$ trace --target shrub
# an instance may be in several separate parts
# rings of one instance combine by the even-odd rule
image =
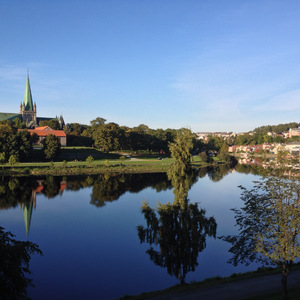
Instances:
[[[94,160],[93,155],[92,157],[91,155],[87,157],[86,160],[87,163],[92,163]]]

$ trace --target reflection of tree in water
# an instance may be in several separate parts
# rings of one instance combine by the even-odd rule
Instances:
[[[13,235],[9,232],[5,232],[4,228],[0,227],[0,293],[1,299],[28,299],[26,291],[27,287],[33,286],[32,279],[25,277],[30,274],[29,265],[31,255],[36,253],[42,255],[41,251],[37,245],[29,241],[25,242],[15,240]]]
[[[228,175],[230,170],[230,166],[226,164],[221,164],[215,167],[209,167],[207,168],[207,172],[208,176],[211,181],[216,182],[220,181],[224,176]]]
[[[254,188],[250,190],[243,188],[243,192],[241,197],[244,202],[244,206],[240,209],[233,209],[236,215],[236,222],[240,232],[239,236],[223,236],[222,239],[232,244],[230,251],[233,255],[230,262],[237,266],[238,263],[249,264],[250,262],[257,261],[266,264],[275,264],[281,267],[282,271],[282,286],[283,296],[287,297],[287,277],[291,270],[292,263],[300,256],[299,234],[300,230],[300,193],[299,182],[295,180],[272,176],[264,180],[257,182]]]
[[[0,182],[0,209],[7,209],[13,207],[17,207],[18,204],[21,203],[25,204],[30,202],[32,197],[32,190],[38,185],[37,182],[27,177],[22,178],[8,177],[2,177],[2,179]]]
[[[59,193],[61,185],[61,177],[51,176],[47,176],[44,181],[43,184],[44,185],[43,194],[49,198],[53,198],[57,196]]]
[[[173,204],[176,205],[180,205],[183,210],[187,204],[187,200],[188,192],[192,185],[197,182],[198,177],[197,176],[196,172],[195,172],[191,170],[187,172],[182,175],[178,174],[179,173],[173,170],[175,169],[170,169],[167,173],[169,180],[171,180],[172,186],[173,186],[174,200]]]
[[[138,235],[141,243],[146,242],[151,246],[147,251],[151,259],[156,265],[167,268],[168,273],[177,277],[182,285],[184,283],[186,274],[191,271],[194,271],[196,266],[198,266],[197,257],[198,259],[198,253],[204,250],[206,246],[206,237],[209,236],[215,237],[216,233],[216,223],[214,218],[206,218],[204,209],[199,209],[197,204],[187,204],[183,210],[179,204],[159,204],[156,209],[150,208],[148,204],[144,203],[142,207],[142,211],[147,223],[147,227],[138,226]],[[160,251],[155,250],[151,245],[159,245]]]
[[[199,209],[197,203],[193,204],[189,203],[187,196],[190,188],[197,179],[195,173],[188,171],[184,173],[174,171],[174,169],[170,169],[168,176],[174,187],[174,203],[160,204],[153,209],[145,202],[142,207],[142,211],[148,227],[138,226],[138,235],[141,243],[145,242],[149,243],[150,247],[146,252],[149,254],[150,258],[156,265],[167,268],[168,273],[179,279],[181,285],[184,283],[186,274],[190,271],[194,271],[198,264],[197,260],[199,252],[203,251],[206,246],[206,237],[215,237],[217,224],[213,217],[209,218],[205,218],[205,210]],[[151,245],[159,246],[159,251],[154,249]]]
[[[128,191],[132,193],[136,193],[146,188],[147,187],[151,187],[159,191],[166,189],[171,187],[165,174],[161,173],[155,174],[128,174],[124,175],[112,174],[101,174],[94,180],[93,189],[91,196],[91,204],[92,204],[98,207],[104,206],[106,202],[110,202],[119,199],[119,197]]]

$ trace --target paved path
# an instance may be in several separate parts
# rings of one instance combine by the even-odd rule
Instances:
[[[262,295],[266,293],[279,292],[281,291],[281,274],[274,275],[269,275],[256,278],[243,280],[229,283],[219,284],[207,287],[199,288],[189,291],[178,293],[171,293],[146,299],[161,300],[175,300],[179,299],[190,300],[224,300],[228,299],[233,300],[240,300],[247,297],[251,297],[259,295]],[[296,287],[300,287],[300,270],[296,270],[291,272],[288,277],[288,288]]]

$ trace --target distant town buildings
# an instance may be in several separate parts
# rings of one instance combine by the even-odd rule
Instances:
[[[290,128],[289,131],[289,137],[298,136],[300,136],[300,127],[296,128]]]
[[[197,132],[196,134],[198,139],[203,140],[208,140],[210,136],[217,136],[222,138],[225,139],[232,137],[234,137],[238,134],[231,132],[201,132]]]

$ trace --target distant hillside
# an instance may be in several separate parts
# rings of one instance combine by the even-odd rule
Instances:
[[[291,123],[275,125],[268,125],[259,127],[253,130],[257,133],[265,134],[269,132],[272,132],[279,133],[287,131],[291,128],[296,128],[300,126],[300,123],[295,122],[291,122]]]

